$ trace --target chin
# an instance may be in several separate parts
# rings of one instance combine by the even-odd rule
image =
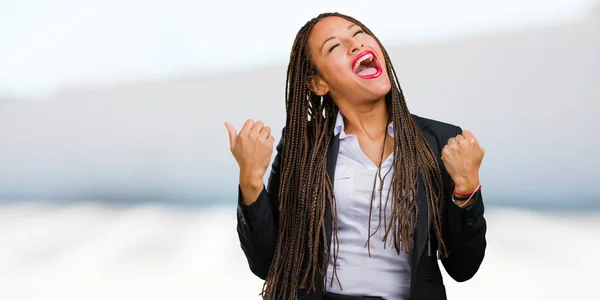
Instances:
[[[378,82],[375,86],[370,87],[371,92],[379,99],[379,98],[384,97],[391,91],[391,83],[388,76],[385,76],[385,78],[380,78],[382,82]]]

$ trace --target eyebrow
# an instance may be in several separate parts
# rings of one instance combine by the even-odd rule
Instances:
[[[328,38],[327,38],[323,43],[321,47],[321,51],[322,51],[325,44],[329,41],[335,38],[336,37],[332,36]],[[351,24],[347,29],[349,30],[355,26],[358,26],[355,24]]]

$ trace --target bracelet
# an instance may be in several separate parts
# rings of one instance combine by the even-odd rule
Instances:
[[[452,201],[460,208],[462,208],[467,205],[472,198],[477,192],[481,190],[482,185],[480,184],[470,195],[462,205],[459,205],[456,201],[455,197],[455,193],[453,193],[452,197]]]
[[[481,184],[480,184],[475,191],[474,191],[470,193],[459,193],[455,191],[452,193],[457,196],[461,196],[466,197],[471,195],[480,190],[481,190],[482,186]]]

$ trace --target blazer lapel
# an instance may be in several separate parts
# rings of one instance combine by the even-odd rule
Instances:
[[[418,209],[418,215],[417,226],[416,231],[414,237],[414,245],[412,257],[413,258],[411,271],[412,271],[411,277],[415,281],[417,267],[420,260],[422,254],[427,243],[428,230],[428,208],[425,190],[423,181],[420,173],[418,182],[416,198]]]
[[[336,166],[340,143],[339,135],[333,135],[330,144],[327,155],[327,172],[333,185]],[[330,253],[331,249],[329,249],[331,244],[332,234],[332,222],[330,202],[326,203],[325,216],[325,224],[327,236],[327,245],[328,253]]]
[[[414,246],[412,256],[411,280],[415,283],[416,279],[417,271],[421,257],[427,244],[428,236],[428,208],[426,194],[422,175],[419,171],[419,174],[416,198],[418,209],[418,215],[417,226],[414,238]],[[421,121],[421,119],[415,116],[413,116],[422,133],[424,133],[428,124]],[[411,295],[415,296],[412,292],[415,285],[411,283]]]

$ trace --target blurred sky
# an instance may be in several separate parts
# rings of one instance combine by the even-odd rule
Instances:
[[[58,88],[75,84],[106,83],[142,78],[164,77],[176,74],[207,72],[285,63],[296,31],[309,19],[322,12],[336,11],[354,16],[371,28],[387,45],[423,42],[462,35],[494,31],[515,27],[535,26],[577,18],[588,11],[598,1],[592,0],[431,0],[413,1],[403,0],[385,1],[321,0],[286,1],[264,0],[257,1],[119,0],[1,0],[0,5],[0,96],[20,98],[41,97]]]

